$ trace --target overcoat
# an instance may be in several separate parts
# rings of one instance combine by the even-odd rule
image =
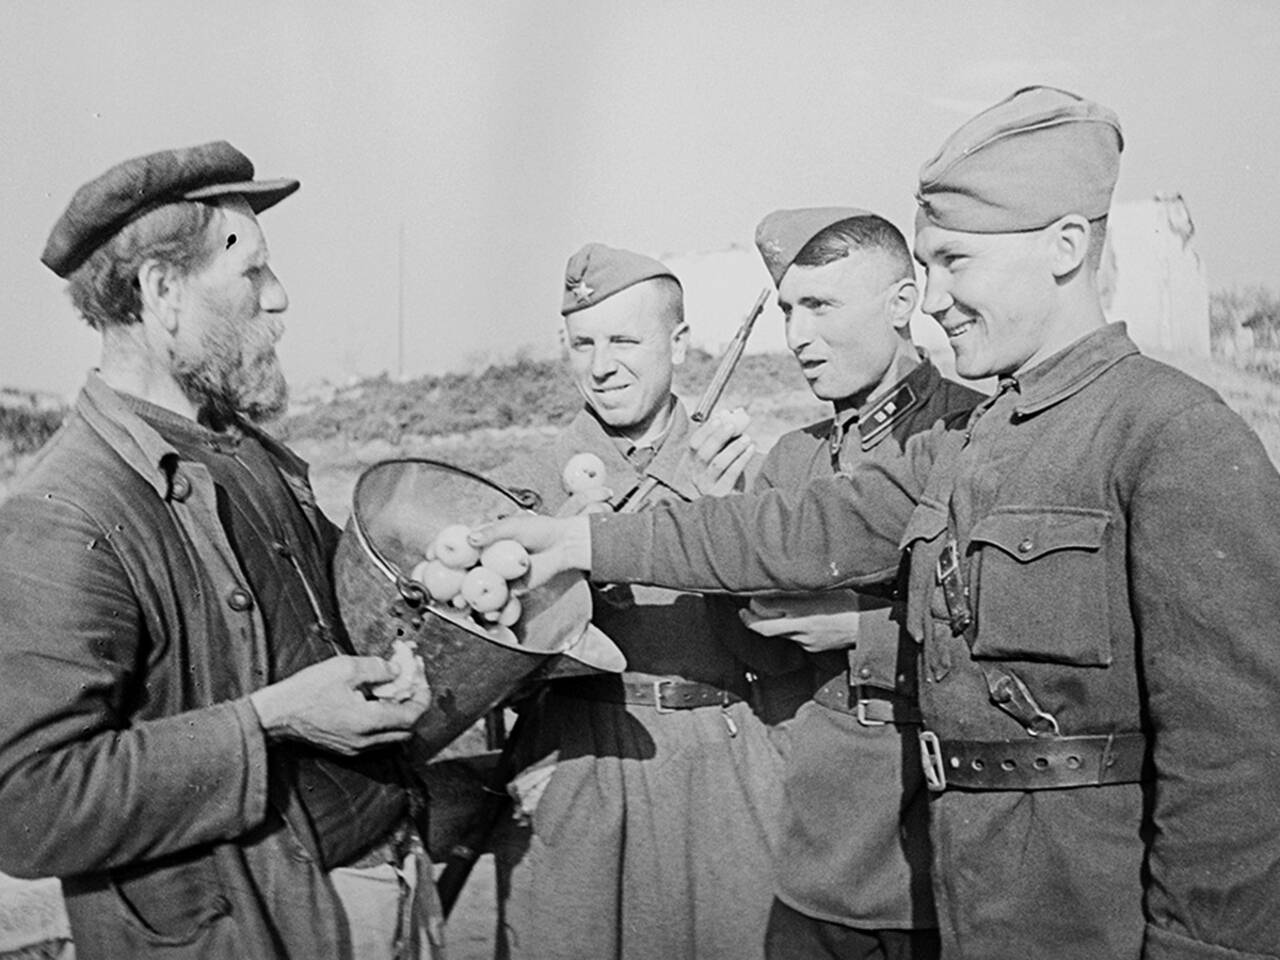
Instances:
[[[803,704],[784,728],[784,802],[778,861],[778,898],[808,917],[863,929],[928,929],[936,926],[930,879],[930,849],[927,832],[927,791],[918,758],[917,722],[886,722],[886,716],[860,717],[848,707],[857,695],[902,705],[918,698],[914,643],[902,630],[904,603],[893,581],[861,596],[857,632],[848,648],[801,656],[818,697]],[[835,416],[783,435],[768,452],[753,489],[798,492],[811,478],[830,477],[859,463],[900,459],[910,438],[942,419],[966,414],[984,395],[943,377],[923,356],[920,365],[859,409],[838,404]]]
[[[554,758],[555,766],[526,830],[509,821],[497,851],[501,913],[499,956],[537,960],[647,960],[654,957],[696,957],[702,960],[745,960],[762,956],[765,926],[773,891],[773,855],[780,801],[780,760],[767,731],[747,700],[660,711],[650,704],[612,702],[579,696],[572,680],[552,682],[536,727],[520,753],[522,765]],[[729,631],[746,634],[731,606],[685,592],[638,586],[623,599],[599,597],[593,619],[621,648],[628,658],[627,682],[646,685],[684,679],[742,691],[744,664],[720,639]],[[641,471],[585,409],[535,461],[518,466],[520,482],[542,492],[545,508],[553,512],[566,497],[559,477],[566,461],[577,452],[594,452],[605,462],[606,484],[620,500],[647,474],[659,480],[655,500],[694,498],[685,441],[692,426],[682,405],[675,406],[672,428],[649,465]]]

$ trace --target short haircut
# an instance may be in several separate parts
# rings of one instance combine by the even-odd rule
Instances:
[[[684,312],[683,289],[680,283],[670,276],[660,276],[649,281],[653,284],[655,291],[660,291],[661,305],[664,315],[671,318],[670,329],[674,329],[684,322]]]
[[[1085,261],[1090,270],[1097,272],[1100,268],[1106,242],[1108,219],[1106,215],[1089,221],[1090,231]]]
[[[878,252],[887,258],[895,274],[894,280],[915,279],[914,263],[908,246],[901,232],[890,222],[874,213],[841,220],[825,228],[808,241],[794,259],[793,265],[804,267],[822,266],[847,257],[854,250]]]
[[[138,273],[145,261],[153,259],[165,263],[184,276],[207,265],[215,251],[211,226],[221,214],[216,205],[197,202],[181,202],[162,205],[126,225],[116,235],[96,249],[69,277],[67,291],[72,303],[90,326],[100,331],[112,326],[133,324],[141,321],[141,294],[138,283]]]

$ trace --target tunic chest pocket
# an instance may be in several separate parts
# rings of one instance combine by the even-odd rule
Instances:
[[[970,582],[977,618],[971,653],[975,658],[1032,660],[1086,666],[1106,666],[1112,659],[1108,606],[1106,536],[1111,518],[1107,511],[1054,506],[1001,509],[978,522],[971,533],[973,555]]]

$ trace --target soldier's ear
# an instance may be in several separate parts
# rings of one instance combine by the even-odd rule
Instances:
[[[1071,213],[1056,221],[1047,228],[1050,245],[1050,255],[1053,272],[1056,278],[1061,279],[1076,271],[1086,260],[1091,226],[1085,217]]]
[[[670,336],[671,342],[672,364],[677,365],[682,364],[687,354],[689,333],[689,325],[682,320],[673,329]]]
[[[169,333],[175,332],[182,293],[178,275],[170,265],[154,259],[147,259],[140,265],[136,278],[141,306],[141,319],[145,321],[149,318],[158,323]]]
[[[903,278],[893,284],[888,294],[887,308],[892,325],[896,330],[901,331],[907,329],[919,299],[919,288],[914,278]]]

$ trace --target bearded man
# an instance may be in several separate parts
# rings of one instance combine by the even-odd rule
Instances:
[[[68,283],[71,301],[102,340],[102,354],[65,425],[0,509],[0,668],[5,706],[0,720],[0,868],[13,875],[61,877],[78,957],[326,958],[426,956],[435,933],[424,915],[431,883],[413,886],[414,875],[429,877],[410,815],[420,807],[398,750],[426,704],[378,698],[374,690],[399,672],[381,659],[352,656],[336,614],[330,567],[337,531],[316,508],[302,461],[255,425],[284,411],[288,394],[275,352],[289,298],[274,272],[256,215],[298,189],[295,180],[254,181],[250,160],[224,141],[126,160],[80,189],[52,231],[42,261]]]

